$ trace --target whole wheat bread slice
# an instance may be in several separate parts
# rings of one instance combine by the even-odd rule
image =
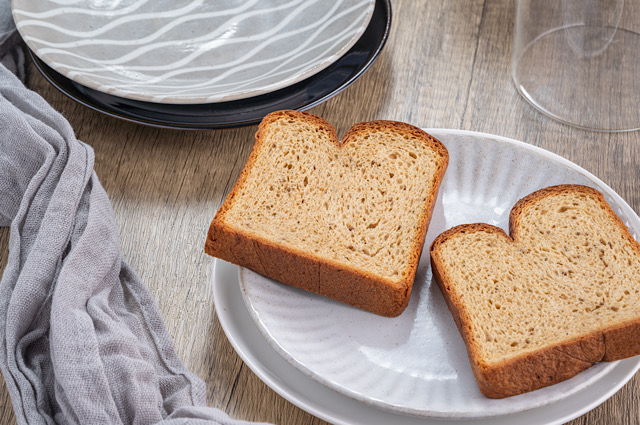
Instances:
[[[434,275],[466,344],[473,371],[482,393],[491,398],[500,398],[527,392],[568,379],[596,362],[616,360],[640,354],[640,247],[599,191],[584,186],[564,185],[540,190],[520,200],[510,212],[510,237],[497,227],[484,224],[473,224],[454,227],[435,238],[430,251]]]
[[[341,142],[337,139],[334,127],[319,117],[296,111],[280,111],[267,115],[259,126],[252,152],[236,184],[215,216],[210,226],[205,246],[206,253],[250,269],[279,281],[385,316],[397,316],[407,306],[435,199],[448,162],[448,153],[441,143],[418,128],[400,122],[378,121],[358,124],[352,127]]]

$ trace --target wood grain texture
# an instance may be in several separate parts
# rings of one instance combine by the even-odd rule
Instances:
[[[112,202],[119,230],[123,255],[151,290],[183,362],[207,382],[209,405],[223,409],[233,417],[285,425],[318,425],[326,423],[290,404],[259,380],[233,351],[216,318],[206,271],[210,259],[203,253],[203,244],[210,221],[238,176],[250,152],[257,126],[217,131],[191,131],[156,129],[120,121],[86,109],[58,92],[30,66],[28,83],[70,121],[78,137],[95,148],[95,169]],[[511,80],[511,58],[515,2],[507,0],[432,1],[393,0],[393,26],[387,44],[376,62],[355,84],[327,102],[310,110],[335,125],[340,137],[356,122],[380,119],[404,121],[417,126],[462,129],[486,132],[521,140],[559,154],[595,174],[620,194],[635,211],[640,211],[640,133],[611,134],[583,131],[552,121],[536,111],[518,95]],[[598,408],[569,423],[573,425],[634,425],[640,423],[640,381],[637,376]],[[0,382],[0,424],[16,423],[4,384]],[[0,270],[6,265],[9,230],[0,228]]]

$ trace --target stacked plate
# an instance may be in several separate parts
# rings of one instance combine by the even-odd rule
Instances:
[[[128,0],[120,2],[101,2],[78,0],[69,2],[12,0],[12,9],[17,28],[28,46],[36,66],[51,83],[68,96],[88,107],[118,118],[154,126],[188,128],[218,128],[254,124],[271,111],[282,109],[308,109],[325,101],[352,84],[375,60],[386,42],[391,20],[390,0],[229,0],[210,2],[199,0]]]
[[[562,424],[592,409],[618,391],[640,369],[640,356],[616,362],[597,364],[567,381],[518,396],[495,400],[486,398],[480,393],[471,369],[464,344],[440,291],[432,279],[428,248],[438,234],[458,224],[480,222],[496,225],[507,231],[510,211],[515,202],[537,189],[556,184],[581,184],[599,189],[636,239],[640,233],[640,219],[622,198],[595,176],[563,158],[525,143],[492,135],[456,130],[426,130],[445,144],[452,159],[444,178],[434,210],[409,305],[397,318],[384,318],[280,283],[221,261],[214,261],[211,274],[216,311],[225,332],[238,353],[259,377],[276,391],[300,407],[334,424],[353,425],[441,425],[534,423],[540,425]]]

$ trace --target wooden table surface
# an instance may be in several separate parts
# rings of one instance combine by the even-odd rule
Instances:
[[[96,155],[95,169],[112,202],[120,234],[122,253],[153,293],[183,363],[208,383],[208,405],[220,408],[233,417],[285,425],[318,424],[326,423],[289,403],[264,384],[241,360],[226,338],[217,319],[206,273],[210,259],[202,251],[209,222],[236,180],[252,147],[255,126],[231,129],[194,131],[159,129],[121,121],[87,109],[58,92],[30,64],[27,82],[70,121],[79,139],[93,146]],[[393,22],[389,40],[377,61],[357,82],[335,97],[310,111],[333,123],[341,136],[355,122],[382,119],[404,121],[418,126],[471,130],[515,138],[558,154],[594,173],[624,198],[635,211],[640,211],[640,175],[638,171],[640,136],[638,132],[611,134],[580,130],[553,121],[540,114],[519,96],[510,78],[515,1],[506,0],[439,1],[393,0]],[[637,375],[609,400],[570,424],[640,424],[639,380]],[[0,386],[0,424],[16,423],[5,387]],[[0,227],[0,270],[6,265],[9,229]]]

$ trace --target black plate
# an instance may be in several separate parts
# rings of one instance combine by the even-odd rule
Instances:
[[[89,108],[116,118],[147,125],[166,128],[207,129],[235,127],[259,123],[265,115],[276,110],[289,109],[305,110],[314,107],[336,95],[357,80],[377,58],[387,39],[391,22],[391,7],[390,0],[376,0],[375,8],[369,24],[361,37],[351,49],[337,61],[319,73],[293,85],[270,93],[240,100],[207,104],[161,104],[121,98],[91,89],[66,78],[49,67],[30,51],[30,55],[36,67],[50,83],[70,98]]]

